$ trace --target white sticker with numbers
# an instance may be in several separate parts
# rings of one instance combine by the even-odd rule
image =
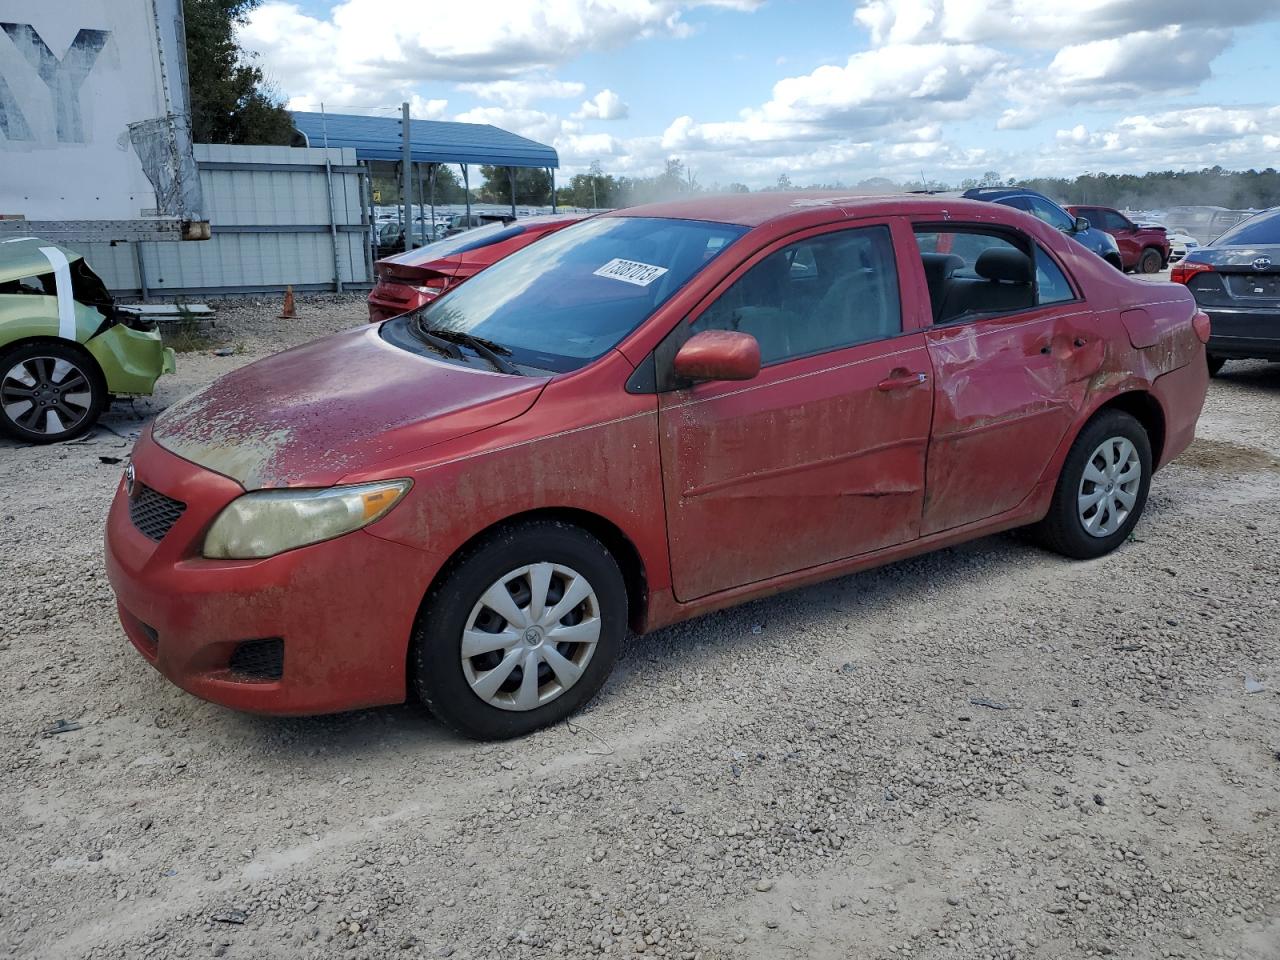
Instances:
[[[595,275],[611,278],[642,287],[645,287],[669,271],[667,268],[619,258],[615,258],[593,272]]]

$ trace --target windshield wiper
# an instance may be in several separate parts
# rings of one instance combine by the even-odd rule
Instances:
[[[465,360],[465,356],[455,343],[440,336],[422,323],[420,317],[414,325],[420,338],[427,344],[451,359]]]
[[[468,347],[502,373],[513,375],[523,375],[515,365],[502,357],[500,353],[511,354],[510,350],[504,346],[462,331],[438,328],[427,328],[420,323],[423,333],[449,343],[456,349],[457,343]]]

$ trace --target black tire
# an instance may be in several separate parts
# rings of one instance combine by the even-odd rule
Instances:
[[[68,342],[38,340],[18,343],[0,351],[0,431],[19,441],[40,444],[68,441],[82,435],[96,423],[108,401],[106,385],[98,365],[86,351]],[[21,404],[25,399],[33,405],[10,414],[10,409]],[[26,383],[21,374],[10,376],[19,370],[35,384]],[[47,416],[48,409],[54,412],[56,421]]]
[[[1216,377],[1222,369],[1226,361],[1225,358],[1211,354],[1207,354],[1207,364],[1210,377]]]
[[[536,520],[501,528],[465,550],[428,594],[416,625],[409,661],[411,677],[420,699],[441,722],[460,734],[478,740],[498,740],[521,736],[562,720],[577,711],[601,689],[619,655],[628,624],[627,589],[617,561],[599,540],[580,528],[560,521]],[[578,679],[547,703],[529,710],[504,709],[491,705],[472,689],[464,672],[461,647],[463,633],[483,594],[510,572],[537,562],[562,565],[583,576],[598,600],[599,638]],[[517,683],[524,669],[516,665],[511,675]],[[557,650],[571,649],[562,643]]]
[[[1121,259],[1117,254],[1108,254],[1103,258],[1121,273],[1125,272]]]
[[[1152,248],[1145,248],[1142,252],[1138,264],[1138,272],[1146,274],[1158,273],[1163,267],[1163,258],[1159,250]]]
[[[1104,410],[1094,417],[1081,431],[1072,445],[1061,470],[1048,515],[1030,531],[1044,547],[1071,558],[1090,559],[1105,555],[1125,541],[1140,518],[1148,496],[1152,470],[1152,457],[1149,437],[1141,424],[1130,414],[1117,410]],[[1141,475],[1133,504],[1123,522],[1107,536],[1095,536],[1086,530],[1078,504],[1085,472],[1095,451],[1111,438],[1123,438],[1133,445],[1141,466]]]

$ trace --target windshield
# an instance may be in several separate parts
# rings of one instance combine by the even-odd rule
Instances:
[[[421,247],[404,256],[409,257],[415,264],[443,258],[503,241],[524,232],[525,227],[498,221]],[[399,261],[399,257],[393,258],[393,262]]]
[[[614,347],[747,229],[738,225],[673,219],[614,217],[582,221],[508,256],[408,318],[427,328],[470,334],[507,349],[514,363],[560,372],[579,368]]]
[[[1215,241],[1214,246],[1229,245],[1280,245],[1280,209],[1253,216],[1229,230]]]

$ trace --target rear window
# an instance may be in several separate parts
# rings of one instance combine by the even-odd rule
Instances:
[[[519,250],[469,280],[403,321],[478,336],[506,348],[515,363],[558,372],[575,369],[606,353],[639,325],[748,229],[737,225],[699,221],[632,217],[610,217],[581,221]]]
[[[504,241],[525,232],[526,227],[516,224],[509,225],[498,221],[420,247],[406,255],[416,264],[444,258]],[[399,258],[392,258],[395,263]]]
[[[1240,223],[1225,233],[1215,241],[1215,245],[1280,245],[1280,209],[1256,215]]]

